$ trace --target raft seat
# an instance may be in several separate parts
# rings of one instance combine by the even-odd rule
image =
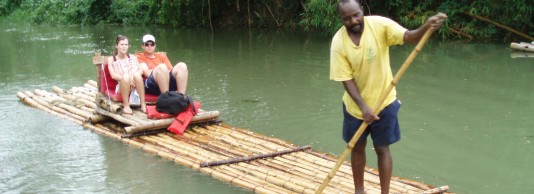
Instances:
[[[116,86],[119,83],[115,80],[113,80],[109,72],[108,65],[109,64],[103,64],[103,68],[100,72],[100,92],[104,94],[109,97],[110,97],[111,100],[118,102],[122,102],[122,96],[119,91],[119,93],[115,94],[115,90]],[[152,102],[156,102],[158,97],[159,96],[149,94],[145,94],[145,99],[147,103]]]

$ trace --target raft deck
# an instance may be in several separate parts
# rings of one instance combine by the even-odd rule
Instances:
[[[53,86],[52,92],[36,89],[32,92],[28,91],[16,93],[18,97],[26,104],[74,122],[92,131],[144,150],[211,176],[215,178],[258,193],[314,193],[337,161],[336,157],[323,153],[315,151],[309,146],[298,146],[286,141],[256,133],[245,129],[236,128],[217,121],[218,111],[203,111],[199,113],[211,115],[203,118],[197,117],[182,136],[163,130],[149,129],[153,132],[129,133],[126,128],[138,126],[146,122],[146,114],[134,110],[134,114],[126,116],[99,108],[95,102],[99,101],[96,82],[90,80],[81,87],[73,87],[66,91]],[[446,193],[449,186],[436,187],[420,182],[392,176],[390,193]],[[325,189],[323,193],[354,193],[354,188],[350,163],[345,162]],[[367,193],[380,193],[378,171],[366,166],[365,173],[365,189]]]

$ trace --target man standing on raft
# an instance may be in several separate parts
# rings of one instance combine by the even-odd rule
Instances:
[[[188,76],[187,64],[180,62],[173,67],[167,56],[159,53],[155,52],[156,44],[155,36],[147,34],[142,37],[142,46],[143,52],[135,53],[138,59],[141,67],[143,76],[147,78],[145,81],[145,89],[147,94],[157,95],[169,91],[176,91],[185,95],[187,86]]]
[[[426,23],[414,30],[407,30],[391,19],[379,16],[364,16],[363,7],[358,0],[339,0],[338,9],[343,25],[334,36],[332,40],[330,54],[330,80],[342,82],[345,90],[342,100],[344,117],[343,126],[343,139],[348,143],[354,135],[361,124],[365,122],[369,124],[351,151],[351,163],[356,194],[364,193],[364,170],[366,163],[366,155],[365,151],[367,135],[371,135],[377,156],[381,190],[382,194],[389,194],[389,187],[392,174],[392,160],[389,148],[390,145],[400,140],[400,131],[397,116],[400,106],[400,101],[396,99],[396,90],[392,90],[387,97],[385,103],[379,106],[380,113],[376,115],[370,107],[376,107],[381,95],[393,80],[389,59],[388,46],[401,44],[405,42],[417,43],[428,29],[435,30],[439,28],[446,17],[442,12],[428,19]]]

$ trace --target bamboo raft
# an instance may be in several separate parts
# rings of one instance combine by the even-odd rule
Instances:
[[[298,146],[283,140],[255,133],[251,131],[230,126],[218,121],[219,111],[201,111],[193,120],[184,134],[180,136],[160,128],[170,125],[169,120],[147,121],[145,114],[135,110],[133,115],[124,116],[101,108],[99,95],[96,82],[89,80],[81,87],[73,87],[66,91],[57,87],[52,87],[52,92],[36,89],[32,92],[28,91],[18,92],[17,96],[25,103],[31,106],[79,124],[85,128],[108,137],[157,155],[163,158],[199,171],[215,178],[258,193],[314,193],[338,159],[334,156],[312,150],[310,146]],[[448,186],[435,187],[424,183],[397,177],[392,177],[390,193],[443,193],[448,190]],[[350,164],[345,162],[325,189],[323,193],[354,193],[354,188]],[[365,189],[367,193],[380,193],[378,171],[366,166],[365,175]]]
[[[517,43],[513,42],[510,44],[510,48],[517,50],[523,51],[534,52],[534,42],[530,43],[524,42]]]

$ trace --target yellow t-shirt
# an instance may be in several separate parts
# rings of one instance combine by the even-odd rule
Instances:
[[[393,79],[390,65],[389,52],[389,46],[404,43],[403,38],[404,34],[407,30],[391,19],[379,16],[364,16],[364,29],[359,46],[355,45],[350,38],[344,26],[336,32],[332,40],[330,54],[330,79],[336,81],[345,81],[354,79],[358,87],[360,94],[365,102],[371,109],[375,108],[381,95],[391,83]],[[346,107],[348,112],[356,118],[363,119],[362,113],[359,107],[346,91],[345,92],[342,99]],[[379,109],[381,110],[396,99],[396,92],[394,87],[387,97],[384,104],[380,105]]]

